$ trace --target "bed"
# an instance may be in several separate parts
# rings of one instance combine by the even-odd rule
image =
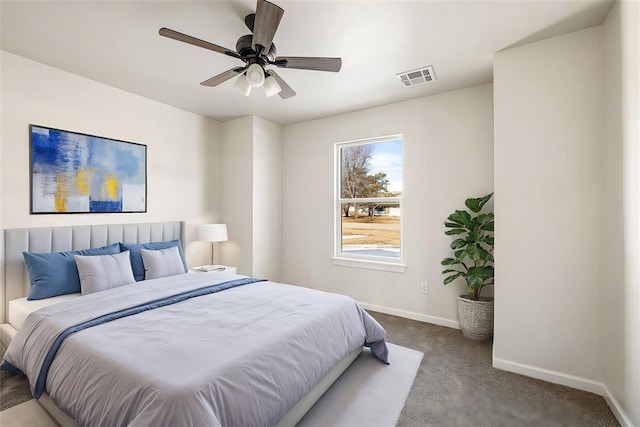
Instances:
[[[385,360],[384,330],[352,300],[344,296],[229,274],[192,273],[159,278],[83,296],[71,295],[26,315],[32,305],[21,300],[26,294],[24,266],[17,254],[23,250],[53,252],[78,248],[95,247],[120,241],[139,242],[171,240],[182,236],[182,223],[107,226],[69,227],[42,229],[7,230],[5,234],[6,308],[11,308],[9,325],[2,325],[2,338],[6,346],[8,337],[12,340],[5,358],[9,365],[27,373],[34,393],[49,412],[63,425],[294,425],[330,385],[360,353],[365,343],[374,344],[378,357]],[[109,320],[76,331],[78,325],[107,316]],[[67,333],[75,328],[64,340],[54,339]],[[139,307],[139,312],[130,315],[131,307]],[[148,304],[159,305],[150,310]]]

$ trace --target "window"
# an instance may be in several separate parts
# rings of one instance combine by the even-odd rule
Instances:
[[[403,140],[401,134],[393,136],[336,144],[336,206],[335,210],[336,238],[334,264],[398,271],[404,271],[402,248],[401,216],[403,184]]]

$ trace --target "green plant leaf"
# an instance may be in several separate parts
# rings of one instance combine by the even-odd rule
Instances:
[[[464,226],[464,224],[452,222],[446,222],[444,223],[445,227],[452,228],[459,228]]]
[[[479,207],[479,198],[470,198],[465,200],[465,206],[475,213],[479,212],[480,208]]]
[[[454,252],[454,258],[447,258],[440,263],[444,266],[456,266],[456,268],[446,268],[441,274],[448,275],[443,282],[447,284],[460,277],[464,277],[469,294],[478,297],[483,287],[494,284],[493,250],[495,241],[493,236],[495,216],[492,212],[479,213],[494,194],[491,193],[479,198],[470,198],[465,201],[465,205],[471,212],[464,210],[457,210],[447,217],[445,235],[460,236],[452,241],[450,245]]]
[[[483,248],[478,244],[473,245],[469,245],[467,249],[467,254],[473,261],[477,262],[486,261],[491,254]]]
[[[488,223],[493,221],[494,217],[493,213],[484,213],[478,215],[477,220],[479,228],[483,229],[484,225]]]
[[[468,272],[466,276],[467,282],[469,287],[474,288],[485,286],[489,283],[493,282],[494,274],[494,270],[492,266],[478,266],[476,267],[471,267]]]
[[[474,288],[479,287],[483,285],[484,281],[483,277],[473,274],[468,274],[466,278],[469,287]]]
[[[466,228],[470,228],[471,224],[471,216],[468,212],[460,210],[456,210],[455,212],[448,217],[448,219],[452,222],[464,225]]]
[[[465,229],[455,228],[456,229],[447,230],[445,233],[445,235],[458,235],[466,232],[466,230]]]
[[[478,259],[478,250],[476,246],[474,245],[469,245],[466,250],[467,256],[471,258],[473,261],[477,261]]]
[[[494,193],[489,194],[479,198],[470,198],[465,201],[465,204],[472,212],[477,213],[482,209],[485,204],[489,201],[493,194]]]
[[[462,273],[458,273],[451,276],[445,278],[444,281],[444,285],[446,285],[450,283],[454,280],[458,278],[461,274]]]
[[[456,239],[451,243],[450,247],[455,250],[456,249],[463,247],[467,245],[467,243],[465,239]]]
[[[489,257],[491,257],[491,256],[490,252],[489,252],[481,246],[478,245],[477,250],[478,248],[479,258],[482,261],[488,261]]]
[[[481,238],[481,234],[478,231],[474,230],[470,232],[467,238],[467,241],[470,243],[479,242]]]

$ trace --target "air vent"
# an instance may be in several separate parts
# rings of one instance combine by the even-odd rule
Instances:
[[[425,83],[436,80],[436,77],[433,70],[433,66],[428,66],[422,68],[397,74],[400,79],[402,84],[406,87],[409,87]]]

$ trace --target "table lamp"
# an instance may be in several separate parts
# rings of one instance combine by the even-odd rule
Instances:
[[[220,242],[228,240],[227,228],[227,224],[204,224],[199,226],[199,240],[202,241],[211,242],[211,265],[214,265],[214,246],[215,242]]]

